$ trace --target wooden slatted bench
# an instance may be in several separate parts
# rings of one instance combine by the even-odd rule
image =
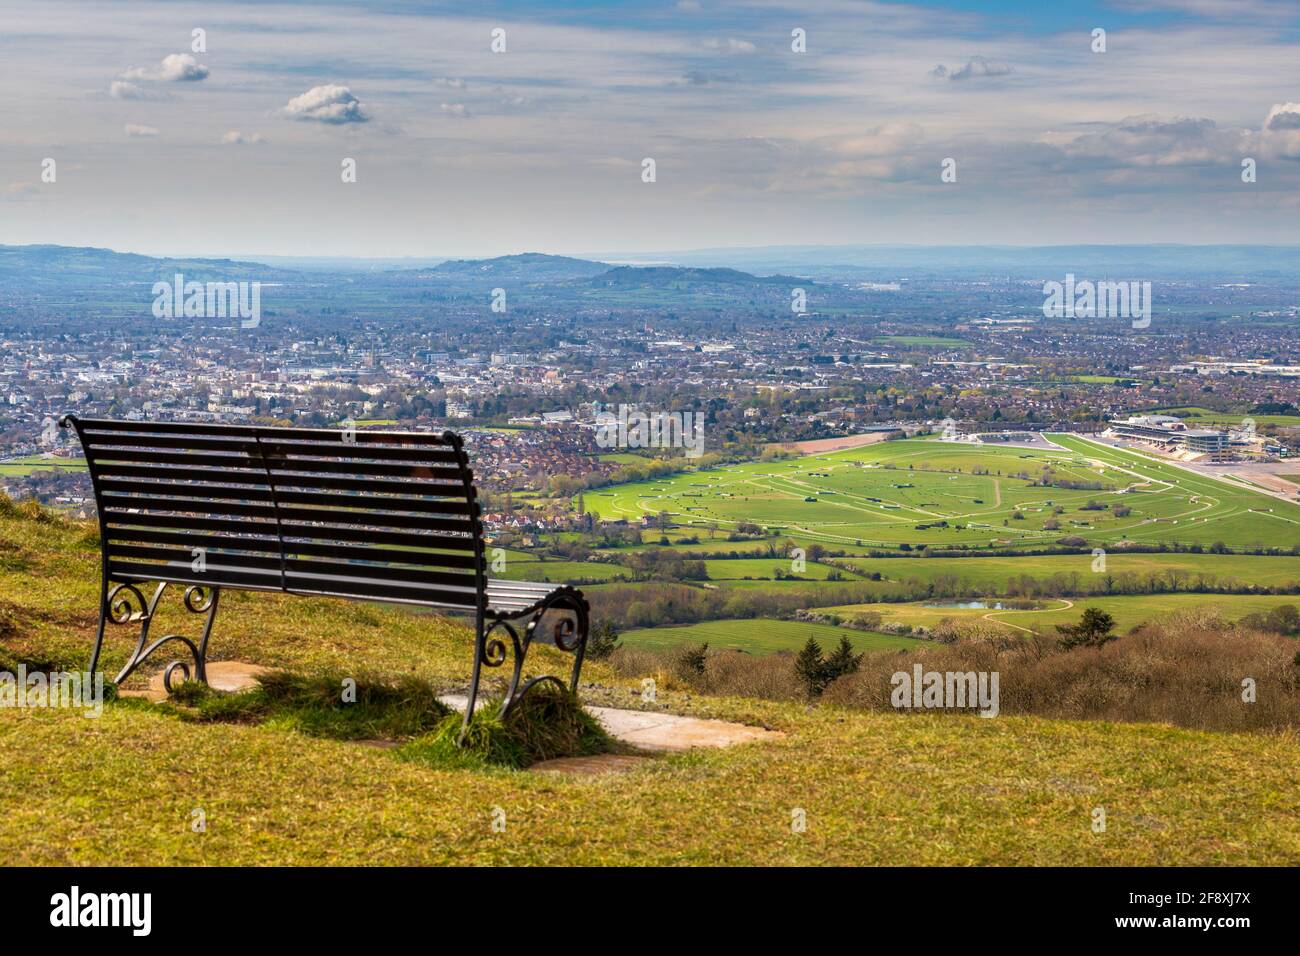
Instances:
[[[488,579],[480,505],[461,436],[449,431],[435,434],[348,429],[313,429],[85,419],[66,414],[60,425],[74,428],[85,452],[98,515],[102,557],[99,623],[89,670],[96,670],[108,623],[139,626],[136,647],[114,681],[120,683],[163,645],[180,644],[191,653],[193,669],[183,660],[172,661],[163,673],[169,691],[175,670],[206,683],[206,653],[222,589],[272,591],[455,610],[474,617],[475,647],[466,723],[475,708],[483,669],[513,663],[501,710],[502,716],[539,681],[564,682],[548,675],[521,682],[527,650],[536,639],[575,655],[568,686],[576,692],[589,626],[589,604],[573,587]],[[167,586],[185,585],[184,607],[205,618],[198,639],[172,633],[150,640],[150,625]]]

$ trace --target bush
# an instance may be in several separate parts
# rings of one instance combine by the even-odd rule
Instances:
[[[697,647],[687,646],[680,648],[676,655],[674,670],[677,675],[689,682],[704,674],[706,670],[708,645],[706,641]]]
[[[1077,647],[1099,647],[1115,639],[1112,632],[1115,624],[1113,617],[1099,609],[1090,607],[1085,609],[1079,623],[1075,625],[1058,625],[1059,641],[1062,647],[1067,650]]]
[[[892,675],[920,663],[926,670],[999,672],[1001,715],[1035,715],[1049,718],[1157,722],[1202,729],[1227,731],[1300,729],[1300,672],[1294,639],[1226,623],[1212,613],[1191,611],[1143,626],[1123,638],[1097,646],[1080,646],[1068,651],[1057,642],[1038,639],[967,637],[948,645],[866,656],[857,672],[828,686],[822,699],[839,705],[894,712],[890,700]],[[1256,681],[1256,702],[1243,702],[1242,677]]]

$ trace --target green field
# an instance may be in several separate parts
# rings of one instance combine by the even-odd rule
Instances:
[[[539,561],[533,560],[508,560],[504,571],[496,576],[508,579],[541,582],[603,581],[631,577],[630,569],[617,565],[599,562],[574,562],[554,560]]]
[[[0,461],[0,477],[20,477],[43,471],[85,472],[86,464],[84,458],[60,458],[42,455],[31,455]]]
[[[1048,630],[1056,625],[1077,623],[1084,608],[1096,607],[1114,616],[1117,633],[1122,633],[1149,620],[1185,611],[1212,609],[1225,619],[1236,620],[1254,612],[1265,611],[1282,604],[1300,605],[1300,596],[1290,595],[1272,596],[1182,594],[1149,595],[1063,599],[1047,598],[1039,600],[1042,610],[1006,610],[928,606],[926,602],[865,604],[822,609],[830,613],[878,612],[885,621],[918,626],[933,627],[945,618],[961,621],[982,619],[1004,625],[1016,632]]]
[[[791,575],[808,580],[824,580],[831,574],[838,572],[844,580],[858,580],[858,575],[850,571],[844,571],[827,565],[805,560],[803,570],[792,572],[792,561],[788,558],[744,558],[740,559],[710,560],[704,562],[710,581],[739,580],[747,579],[773,581],[778,573],[787,576]]]
[[[925,583],[942,582],[973,587],[986,594],[1005,594],[1008,581],[1023,577],[1044,580],[1062,575],[1082,590],[1106,578],[1119,579],[1125,575],[1135,575],[1146,581],[1153,575],[1162,581],[1169,581],[1171,574],[1180,577],[1183,587],[1199,578],[1222,583],[1284,587],[1300,584],[1300,561],[1296,557],[1178,553],[1151,553],[1129,554],[1113,551],[1107,554],[1101,570],[1093,571],[1094,558],[1091,554],[1020,557],[924,558],[846,558],[839,561],[863,573],[880,573],[884,581],[899,583],[917,581]]]
[[[924,642],[906,637],[862,631],[831,625],[772,619],[739,619],[714,621],[691,625],[631,630],[621,636],[629,646],[659,651],[706,643],[714,650],[732,649],[760,654],[781,651],[797,652],[812,636],[827,650],[838,645],[841,637],[848,637],[858,652],[915,647]]]
[[[1099,545],[1125,540],[1144,542],[1224,543],[1237,548],[1300,546],[1300,505],[1183,469],[1137,452],[1117,449],[1076,436],[1050,435],[1054,449],[1023,449],[926,440],[900,440],[778,462],[753,462],[587,492],[586,509],[606,519],[639,517],[667,512],[674,520],[704,536],[712,525],[729,532],[744,522],[756,523],[771,532],[842,549],[928,545],[991,548],[1049,545],[1070,534]],[[1061,483],[1098,483],[1104,490],[1061,487]],[[1127,514],[1114,515],[1111,505],[1129,509]],[[1105,506],[1098,510],[1084,510],[1089,501]]]

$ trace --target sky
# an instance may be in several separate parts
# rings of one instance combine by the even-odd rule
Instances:
[[[0,243],[90,245],[155,255],[482,256],[531,251],[588,254],[735,246],[849,244],[1300,243],[1300,0],[1082,0],[1076,3],[999,0],[682,0],[507,2],[33,2],[0,2]],[[355,164],[355,182],[343,182],[348,159]]]

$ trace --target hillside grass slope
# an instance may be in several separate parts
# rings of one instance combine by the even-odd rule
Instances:
[[[432,761],[416,745],[390,746],[310,735],[291,723],[199,722],[140,700],[112,700],[98,720],[74,710],[0,709],[0,855],[10,864],[1137,864],[1300,864],[1300,751],[1294,734],[1212,733],[1145,724],[882,713],[825,705],[704,696],[668,682],[660,687],[656,708],[761,723],[787,734],[774,742],[648,758],[627,772],[587,777]],[[211,650],[212,659],[236,658],[301,673],[353,673],[417,678],[443,690],[463,686],[470,671],[470,632],[459,622],[384,607],[232,592],[223,596]],[[21,663],[83,668],[93,636],[99,554],[92,527],[5,505],[0,508],[0,670]],[[588,701],[640,708],[639,683],[593,661],[584,672]],[[194,633],[198,618],[181,611],[175,594],[157,633]],[[109,643],[105,669],[121,664],[134,639],[119,627]],[[562,667],[568,658],[549,650],[536,666]],[[1106,831],[1093,832],[1093,812],[1105,809]],[[790,821],[802,809],[807,830],[795,833]]]

